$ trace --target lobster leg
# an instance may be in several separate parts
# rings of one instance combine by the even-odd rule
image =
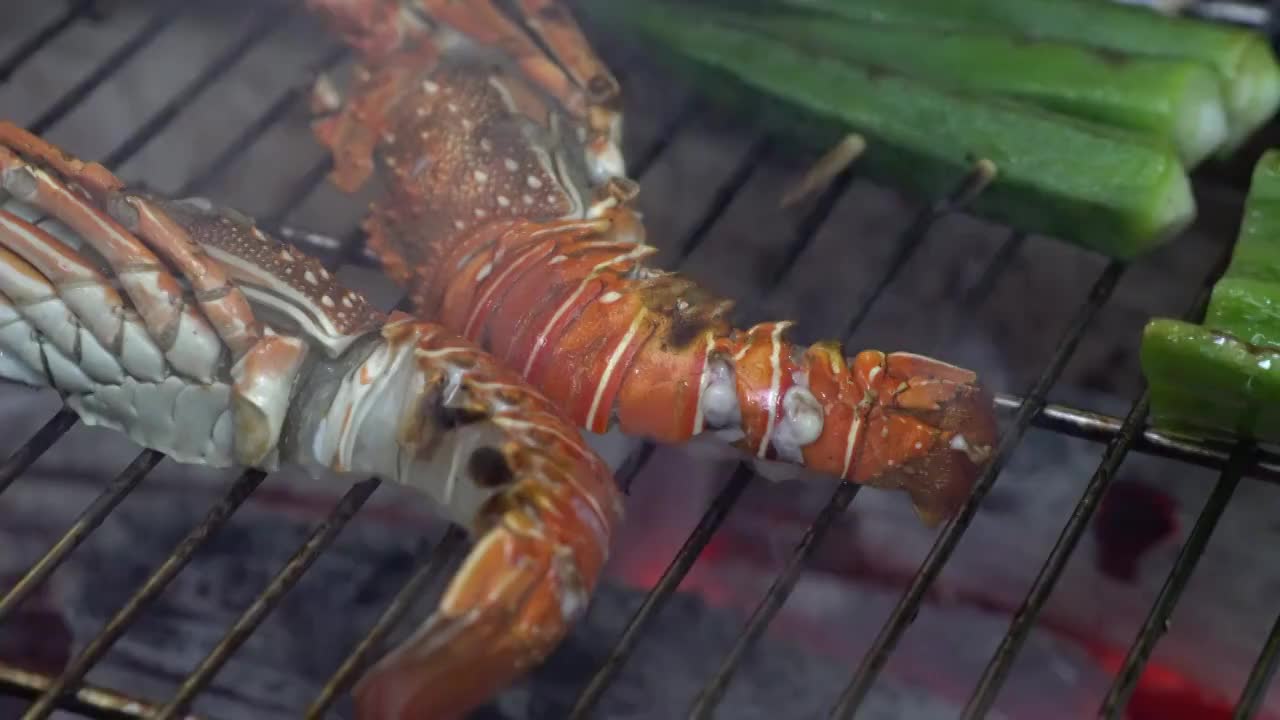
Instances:
[[[67,179],[89,189],[90,199],[76,193],[65,181],[0,144],[0,175],[3,189],[20,202],[30,203],[71,228],[105,259],[144,319],[150,337],[161,338],[172,366],[199,381],[211,383],[221,365],[224,344],[232,355],[235,458],[238,463],[255,467],[267,461],[279,436],[293,383],[307,351],[305,343],[294,338],[266,337],[243,292],[232,284],[222,266],[206,256],[184,229],[147,198],[122,191],[123,185],[101,165],[83,163],[55,149],[18,127],[0,123],[0,135],[58,171],[70,173]],[[0,289],[75,367],[88,371],[90,385],[120,385],[125,377],[118,358],[124,354],[126,320],[112,329],[113,312],[122,310],[105,278],[50,234],[10,212],[0,212],[0,245],[11,246],[40,261],[61,280],[89,281],[90,297],[107,301],[100,305],[79,303],[80,313],[72,312],[48,277],[18,254],[5,249],[0,255]],[[196,306],[187,304],[184,290],[153,249],[176,267],[195,293]],[[107,341],[106,346],[85,325],[97,327]],[[146,348],[146,344],[129,341],[129,347]]]
[[[19,314],[38,332],[49,338],[52,346],[57,348],[63,355],[77,359],[79,367],[86,376],[81,380],[93,383],[120,383],[124,377],[124,372],[114,356],[100,344],[92,334],[75,319],[46,277],[20,257],[0,246],[0,289],[13,303]]]
[[[451,583],[437,611],[408,640],[370,669],[354,690],[359,716],[384,720],[452,717],[458,708],[474,707],[491,697],[496,680],[503,685],[531,669],[560,642],[568,628],[567,607],[575,614],[587,604],[588,585],[578,572],[567,548],[561,553],[552,552],[553,540],[540,536],[527,517],[511,517],[492,529],[477,543]]]
[[[213,378],[220,356],[220,340],[204,318],[184,300],[182,288],[166,270],[156,256],[110,217],[95,208],[47,171],[32,165],[5,147],[0,146],[0,186],[18,200],[35,206],[69,226],[88,242],[104,257],[142,317],[152,337],[164,340],[166,357],[176,370],[205,383]]]
[[[593,160],[595,179],[599,182],[626,176],[625,164],[619,150],[621,143],[621,87],[613,74],[595,52],[571,13],[564,6],[563,0],[519,0],[518,4],[529,26],[538,34],[577,83],[587,91],[587,126],[590,131],[586,149]]]
[[[473,0],[463,3],[452,0],[418,0],[426,15],[453,28],[479,43],[499,48],[534,82],[559,101],[566,110],[576,117],[586,118],[588,103],[586,89],[580,86],[543,52],[521,28],[513,22],[490,0]]]
[[[551,95],[574,117],[585,122],[588,132],[586,147],[594,179],[598,182],[625,175],[625,168],[619,147],[621,130],[620,115],[616,107],[621,91],[618,82],[592,49],[576,22],[560,0],[521,0],[518,7],[530,28],[545,41],[557,61],[567,69],[567,74],[490,0],[474,0],[465,4],[450,0],[418,0],[427,14],[451,26],[480,43],[497,47],[513,60],[530,79]]]
[[[159,382],[165,377],[166,363],[163,353],[148,335],[146,328],[128,308],[120,295],[105,276],[64,243],[39,226],[33,225],[12,213],[0,210],[0,244],[30,264],[49,281],[69,311],[69,316],[83,322],[102,347],[117,349],[121,366],[134,378],[150,382]]]
[[[354,192],[366,183],[374,168],[374,151],[383,140],[390,117],[401,100],[416,89],[422,81],[438,64],[439,56],[429,42],[411,53],[400,54],[379,65],[375,72],[360,72],[348,101],[342,101],[330,77],[322,76],[318,79],[312,95],[312,110],[319,116],[312,125],[314,133],[321,144],[330,150],[334,158],[334,169],[328,178],[344,192]]]
[[[586,89],[589,101],[595,104],[607,104],[615,102],[622,91],[618,82],[590,45],[573,16],[565,7],[562,0],[519,0],[518,4],[528,24],[543,40],[579,86]]]

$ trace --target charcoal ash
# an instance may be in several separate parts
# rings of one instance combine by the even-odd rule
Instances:
[[[425,538],[385,524],[356,521],[345,531],[198,698],[192,710],[211,718],[289,718],[310,701],[410,575]],[[143,699],[164,700],[206,655],[307,535],[309,524],[248,506],[208,543],[87,678],[93,683],[127,690]],[[109,518],[64,568],[49,591],[32,601],[46,622],[35,633],[51,639],[50,628],[64,624],[73,639],[61,654],[79,652],[164,558],[165,553],[201,518],[213,494],[140,493]],[[677,594],[654,621],[637,653],[602,702],[600,717],[646,719],[678,716],[714,669],[743,623],[741,613],[712,607],[695,595]],[[509,720],[562,719],[645,596],[612,580],[602,584],[587,615],[545,665],[479,712],[476,717]],[[818,717],[847,672],[847,666],[774,638],[766,638],[741,670],[722,710],[737,718]],[[876,692],[873,717],[952,717],[957,707],[905,686]],[[10,623],[3,629],[11,647],[30,640],[31,625]],[[421,618],[433,597],[419,602],[411,615]],[[333,717],[350,717],[350,704],[344,701]],[[71,486],[61,486],[63,501],[76,497]],[[59,653],[58,647],[45,647],[41,653]],[[17,502],[3,507],[18,514]],[[40,542],[25,543],[34,552]]]

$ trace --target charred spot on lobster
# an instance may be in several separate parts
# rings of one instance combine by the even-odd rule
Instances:
[[[514,473],[502,452],[492,447],[481,447],[472,452],[467,464],[468,473],[479,487],[489,489],[504,487],[514,481]]]
[[[643,303],[649,311],[668,316],[671,320],[665,342],[669,347],[677,349],[686,348],[707,331],[724,324],[724,319],[732,305],[731,301],[720,300],[688,279],[677,275],[665,274],[652,279],[641,286],[640,291]]]

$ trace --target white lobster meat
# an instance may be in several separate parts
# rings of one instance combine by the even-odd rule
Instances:
[[[379,662],[355,689],[361,718],[454,717],[483,702],[551,652],[585,606],[607,556],[610,536],[622,514],[620,496],[607,467],[548,401],[475,345],[401,313],[383,316],[314,260],[261,232],[250,219],[202,200],[172,200],[132,191],[101,165],[82,162],[13,125],[0,122],[0,379],[57,389],[86,423],[111,427],[181,462],[274,469],[290,463],[321,472],[372,474],[417,488],[434,501],[441,515],[469,529],[478,542],[433,615],[410,639]]]

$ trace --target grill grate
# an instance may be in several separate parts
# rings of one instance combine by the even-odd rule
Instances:
[[[1015,448],[1032,426],[1107,445],[1105,454],[970,699],[964,717],[982,717],[989,711],[1019,652],[1117,470],[1131,451],[1147,453],[1220,470],[1221,475],[1104,701],[1103,716],[1120,717],[1145,664],[1234,491],[1244,476],[1280,481],[1280,454],[1247,445],[1232,448],[1171,438],[1145,427],[1149,399],[1144,391],[1124,419],[1048,403],[1048,395],[1127,270],[1118,262],[1103,269],[1026,396],[999,395],[998,406],[1013,416],[993,462],[956,518],[946,525],[839,699],[833,717],[850,718],[865,698]],[[188,563],[197,549],[220,530],[265,479],[263,472],[245,471],[106,625],[55,679],[0,664],[0,692],[36,700],[23,718],[45,718],[60,708],[96,718],[177,717],[207,685],[374,493],[380,482],[371,479],[353,485],[169,700],[160,708],[81,684],[84,677]],[[579,695],[571,718],[587,718],[625,665],[650,621],[661,611],[755,477],[748,465],[739,464],[624,630],[610,654]],[[744,658],[783,606],[810,557],[857,494],[858,486],[841,482],[805,534],[692,706],[691,717],[711,717]],[[190,103],[233,69],[241,57],[296,17],[287,4],[268,4],[252,24],[112,151],[104,155],[104,164],[113,169],[129,161],[170,126]],[[413,598],[437,581],[463,545],[464,533],[455,527],[417,559],[419,568],[305,712],[318,718],[347,690],[373,651],[409,609]],[[0,624],[45,581],[163,458],[159,453],[144,451],[102,491],[65,534],[0,601]],[[899,236],[886,268],[844,324],[844,337],[851,337],[943,217],[963,210],[990,177],[981,163],[946,197],[921,211]],[[325,158],[308,167],[261,221],[322,257],[328,267],[375,264],[356,230],[336,239],[288,227],[287,221],[321,184],[331,165]],[[45,134],[193,6],[172,0],[28,126]],[[706,238],[775,147],[763,136],[756,139],[714,192],[689,232],[675,244],[675,265],[683,265]],[[182,186],[181,194],[195,194],[212,186],[246,152],[301,104],[307,87],[300,83],[282,94]],[[765,298],[776,290],[818,233],[854,179],[848,171],[823,192],[802,219],[763,290]],[[51,42],[77,24],[100,19],[94,1],[77,0],[0,59],[0,83],[4,83]],[[0,466],[0,494],[79,422],[73,412],[61,410]],[[1262,701],[1280,655],[1280,622],[1278,618],[1241,695],[1237,718],[1253,717]],[[1028,241],[1024,234],[1011,231],[960,303],[962,311],[980,306]],[[705,111],[691,100],[666,117],[649,144],[631,157],[638,179],[665,153],[680,130]],[[1271,15],[1238,3],[1213,2],[1199,4],[1201,15],[1269,25]],[[621,464],[617,479],[627,489],[654,455],[655,445],[643,442]],[[1231,249],[1225,242],[1221,258],[1187,316],[1198,317]],[[337,67],[349,54],[336,46],[311,69],[316,72]]]

